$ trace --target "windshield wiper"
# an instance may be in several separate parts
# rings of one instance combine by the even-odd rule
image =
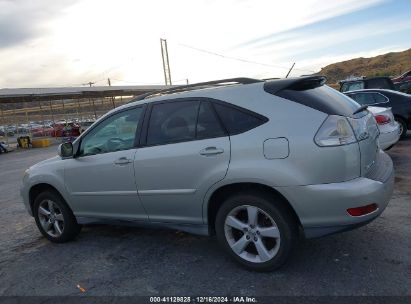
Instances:
[[[353,112],[353,116],[354,115],[363,111],[368,108],[368,105],[364,105],[362,106],[355,111]]]

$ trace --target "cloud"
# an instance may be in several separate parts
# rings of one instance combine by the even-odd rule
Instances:
[[[74,3],[73,1],[65,0],[54,1],[52,0],[38,0],[34,1],[14,0],[0,0],[0,48],[10,47],[27,41],[32,38],[46,34],[48,31],[47,25],[52,19],[57,18],[62,9]]]
[[[105,84],[109,76],[114,84],[145,83],[163,83],[163,76],[159,38],[168,39],[172,78],[182,84],[187,77],[192,82],[238,76],[258,77],[263,76],[284,76],[288,68],[275,68],[274,66],[291,66],[295,56],[306,50],[315,52],[317,47],[322,44],[332,46],[334,28],[306,36],[299,30],[303,27],[379,4],[381,0],[320,1],[316,0],[295,1],[249,0],[177,0],[173,1],[159,0],[142,1],[128,0],[107,1],[95,0],[64,0],[10,1],[0,0],[0,57],[9,59],[0,61],[0,71],[4,72],[0,80],[0,87],[76,85],[90,81]],[[234,57],[267,63],[273,66],[258,65],[210,55],[186,48],[182,44],[190,45]],[[343,31],[337,36],[345,40],[344,35],[350,36],[351,32]],[[296,67],[302,67],[299,61]]]

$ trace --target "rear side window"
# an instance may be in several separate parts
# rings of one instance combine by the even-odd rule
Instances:
[[[371,105],[379,103],[384,103],[388,102],[388,97],[387,99],[384,95],[377,93],[373,93],[369,92],[371,93],[360,93],[350,94],[349,96],[353,98],[355,100],[361,105]]]
[[[200,108],[198,117],[196,138],[199,139],[213,138],[217,137],[226,136],[226,133],[224,129],[214,111],[210,103],[208,102],[201,102]]]
[[[370,105],[375,104],[375,101],[372,93],[359,93],[350,95],[350,96],[361,105]]]
[[[242,133],[257,127],[266,122],[268,120],[265,117],[247,110],[225,105],[218,103],[214,103],[214,106],[221,120],[225,126],[230,136]]]
[[[379,93],[373,93],[374,99],[376,103],[383,103],[388,102],[388,98],[383,95]]]
[[[180,102],[170,102],[153,105],[148,128],[147,139],[147,145],[155,145],[178,142],[194,140],[195,137],[197,118],[200,102],[198,101],[182,101]]]

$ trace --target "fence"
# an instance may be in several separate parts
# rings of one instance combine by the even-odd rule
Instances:
[[[52,138],[56,141],[61,141],[61,138],[67,136],[76,136],[92,122],[110,110],[128,102],[134,96],[115,96],[111,97],[83,98],[54,100],[48,101],[37,101],[13,103],[4,103],[0,104],[0,140],[12,145],[17,143],[17,137],[29,135],[32,138],[43,138],[47,137]]]

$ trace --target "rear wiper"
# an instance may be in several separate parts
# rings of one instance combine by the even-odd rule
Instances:
[[[355,111],[353,112],[353,116],[354,115],[363,111],[368,108],[368,105],[364,105],[362,106]]]

